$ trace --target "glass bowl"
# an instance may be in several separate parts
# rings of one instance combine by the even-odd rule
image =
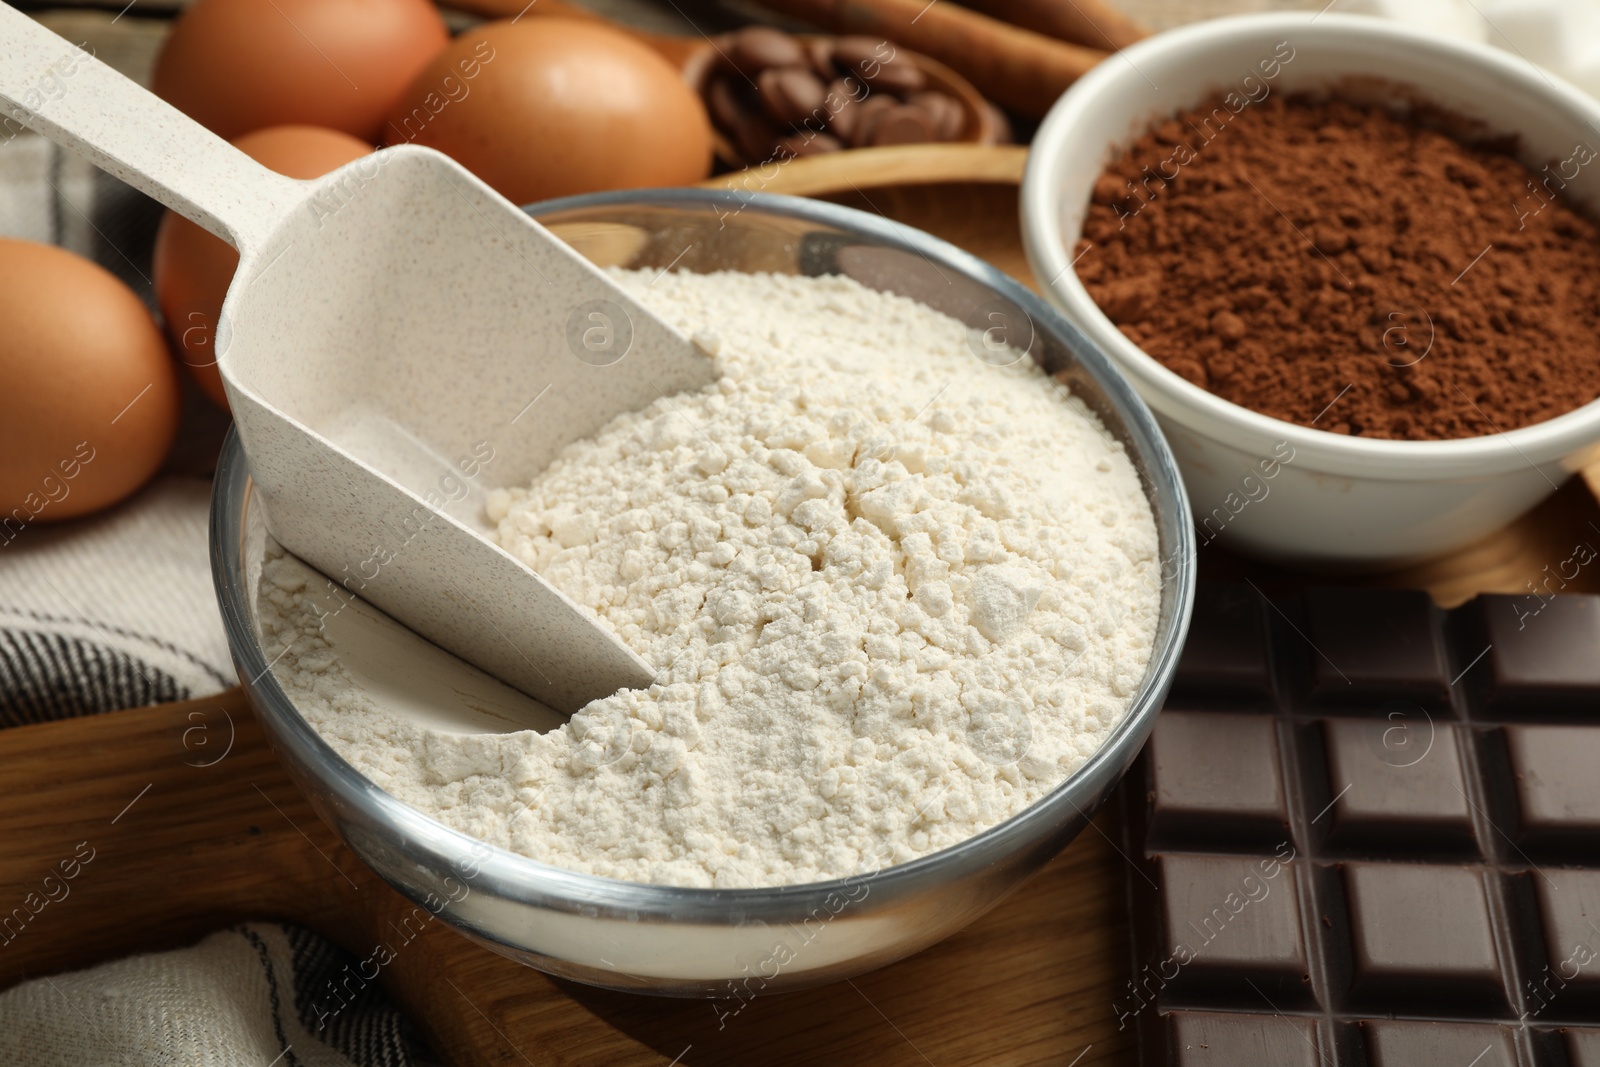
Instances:
[[[974,354],[1002,336],[1063,377],[1124,445],[1142,478],[1158,525],[1163,564],[1160,623],[1148,668],[1126,716],[1097,753],[1048,795],[1015,816],[955,846],[897,866],[827,882],[769,888],[718,890],[629,883],[545,865],[450,830],[379,789],[336,753],[308,724],[273,676],[259,637],[255,601],[266,531],[242,448],[230,435],[217,469],[211,516],[211,549],[215,584],[237,672],[276,752],[319,814],[354,852],[390,885],[475,941],[546,973],[601,987],[676,996],[741,997],[844,979],[918,952],[976,919],[1057,854],[1087,824],[1135,757],[1154,722],[1179,656],[1193,598],[1193,527],[1175,464],[1150,412],[1100,350],[1056,311],[995,268],[937,239],[880,217],[822,202],[717,190],[656,190],[596,194],[533,205],[527,211],[599,265],[702,271],[726,269],[804,274],[845,273],[872,287],[906,294],[975,325]]]

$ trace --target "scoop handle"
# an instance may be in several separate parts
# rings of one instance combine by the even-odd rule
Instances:
[[[306,185],[267,169],[171,106],[7,3],[0,3],[0,105],[8,117],[34,130],[152,196],[243,251],[261,249],[274,226],[306,199]],[[9,138],[0,127],[0,143]]]

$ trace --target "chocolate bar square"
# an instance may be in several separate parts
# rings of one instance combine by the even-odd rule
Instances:
[[[1545,963],[1530,974],[1523,984],[1531,1013],[1559,1017],[1577,1009],[1600,1010],[1600,870],[1571,870],[1552,867],[1528,871],[1527,878],[1535,892],[1544,939]]]
[[[1157,880],[1166,887],[1161,918],[1163,958],[1177,962],[1176,976],[1167,984],[1203,997],[1243,995],[1253,987],[1277,1003],[1294,1007],[1314,1003],[1301,924],[1297,873],[1293,863],[1283,863],[1273,857],[1168,854],[1159,859]]]
[[[1600,730],[1590,726],[1512,726],[1504,728],[1519,818],[1521,843],[1534,860],[1565,854],[1588,855],[1600,860]]]
[[[1470,805],[1461,766],[1456,727],[1420,716],[1390,719],[1328,719],[1321,723],[1326,750],[1329,788],[1333,795],[1326,816],[1329,845],[1356,852],[1435,851],[1476,852]]]
[[[1589,596],[1529,596],[1482,596],[1477,603],[1487,649],[1487,710],[1497,715],[1538,718],[1556,715],[1595,713],[1600,706],[1600,598]]]
[[[1283,789],[1275,720],[1270,716],[1168,711],[1159,716],[1146,751],[1151,777],[1150,801],[1153,838],[1172,841],[1188,836],[1195,845],[1203,841],[1222,847],[1259,847],[1267,850],[1289,838],[1287,806]]]
[[[1348,588],[1309,589],[1305,595],[1311,670],[1310,698],[1319,705],[1374,704],[1377,700],[1408,698],[1437,708],[1448,704],[1448,683],[1436,609],[1427,593],[1405,590],[1367,590]]]
[[[1519,1067],[1513,1036],[1508,1027],[1466,1023],[1395,1021],[1373,1021],[1360,1024],[1366,1036],[1370,1067],[1418,1067],[1425,1064],[1458,1064],[1463,1067]]]
[[[1282,1015],[1244,1015],[1184,1011],[1171,1013],[1168,1020],[1172,1067],[1324,1067],[1327,1063],[1314,1020]]]
[[[1584,1029],[1573,1028],[1565,1030],[1564,1035],[1569,1067],[1600,1067],[1600,1029]]]
[[[1227,697],[1262,698],[1272,693],[1272,679],[1267,659],[1265,605],[1261,595],[1247,584],[1219,583],[1198,587],[1189,631],[1174,679],[1172,695],[1180,700],[1185,697]]]
[[[1343,870],[1349,921],[1352,973],[1351,1004],[1356,1010],[1454,1015],[1472,1011],[1499,1012],[1507,1008],[1483,872],[1469,867],[1390,863],[1348,863]]]

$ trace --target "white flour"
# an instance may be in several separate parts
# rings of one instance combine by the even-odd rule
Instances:
[[[1004,369],[977,359],[964,326],[921,305],[838,278],[681,274],[620,276],[645,302],[719,353],[722,381],[614,420],[597,438],[573,445],[528,489],[496,490],[489,503],[502,545],[540,572],[662,671],[657,685],[594,702],[557,731],[464,736],[420,729],[389,715],[349,679],[302,592],[312,573],[288,556],[267,562],[260,606],[269,658],[293,641],[274,671],[311,723],[380,787],[451,827],[550,864],[630,881],[725,887],[802,883],[879,868],[957,843],[1036,802],[1091,755],[1123,715],[1147,665],[1159,609],[1158,537],[1131,462],[1090,413],[1024,358]]]

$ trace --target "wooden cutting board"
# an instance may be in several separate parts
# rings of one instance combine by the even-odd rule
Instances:
[[[1130,1062],[1133,1034],[1117,1030],[1111,1004],[1127,974],[1123,859],[1111,843],[1117,832],[1105,814],[1044,871],[977,923],[925,953],[850,982],[755,1001],[722,1022],[712,1004],[605,993],[548,978],[477,947],[436,921],[400,950],[379,979],[450,1063],[465,1065],[882,1065],[1086,1065]],[[18,906],[83,841],[95,851],[64,899],[47,904],[0,952],[0,986],[137,952],[181,946],[233,921],[279,919],[302,923],[366,959],[380,941],[394,944],[394,927],[413,907],[373,876],[322,824],[280,769],[238,691],[217,698],[0,732],[0,761],[8,787],[0,797],[0,916]],[[911,146],[795,161],[768,179],[737,175],[716,183],[835,200],[941,235],[1027,280],[1016,218],[1016,187],[1025,153],[1015,148]],[[1582,479],[1576,479],[1529,517],[1446,560],[1367,581],[1428,588],[1443,602],[1456,603],[1480,591],[1522,592],[1582,540],[1600,540],[1600,510]],[[1202,556],[1202,571],[1216,576],[1247,565],[1218,552]]]

